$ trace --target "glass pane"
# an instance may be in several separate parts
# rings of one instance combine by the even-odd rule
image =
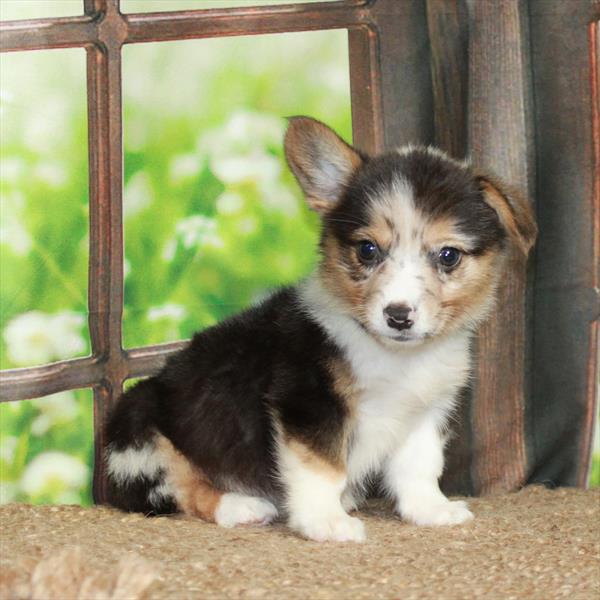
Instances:
[[[0,0],[0,20],[7,20],[31,19],[70,16],[74,16],[83,14],[83,0]]]
[[[93,445],[93,403],[91,390],[86,389],[59,393],[39,399],[0,404],[0,503],[23,502],[36,504],[59,503],[91,505],[92,501],[92,481],[94,450]]]
[[[31,366],[90,353],[86,323],[87,298],[88,218],[87,135],[85,85],[85,53],[78,49],[2,54],[0,60],[0,268],[2,283],[0,290],[0,368]]]
[[[295,4],[305,4],[319,2],[324,0],[121,0],[121,9],[123,13],[155,12],[185,10],[193,10],[217,8],[248,7],[270,5]]]
[[[185,338],[264,296],[271,288],[298,280],[310,271],[316,259],[317,217],[307,210],[283,157],[282,144],[286,115],[307,114],[326,122],[350,140],[351,124],[346,30],[216,39],[127,46],[124,54],[125,145],[125,238],[126,262],[124,340],[127,347]]]

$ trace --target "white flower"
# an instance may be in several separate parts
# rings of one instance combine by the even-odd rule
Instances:
[[[284,120],[269,114],[247,111],[236,111],[224,125],[210,130],[202,134],[198,142],[198,148],[201,153],[216,154],[221,155],[231,153],[243,154],[253,149],[271,146],[280,147],[286,125]]]
[[[268,182],[260,187],[260,196],[263,203],[271,210],[280,212],[289,217],[297,216],[299,208],[297,199],[290,190],[281,185],[276,182]]]
[[[52,426],[52,422],[49,416],[45,414],[40,414],[33,420],[30,427],[30,431],[33,436],[40,437],[44,435]]]
[[[25,162],[21,159],[17,157],[7,158],[9,157],[3,159],[0,169],[0,180],[13,183],[17,182],[18,180],[23,174],[25,170]]]
[[[9,246],[15,254],[22,256],[28,253],[32,245],[32,240],[22,221],[22,216],[25,203],[23,196],[19,193],[11,193],[13,194],[3,195],[0,199],[0,242]]]
[[[332,63],[324,65],[315,71],[317,84],[322,87],[328,87],[332,93],[336,96],[336,99],[339,103],[339,98],[349,97],[349,84],[348,71],[337,64],[330,64]]]
[[[27,466],[20,480],[20,487],[22,491],[31,496],[38,495],[48,489],[58,488],[64,492],[73,492],[85,485],[88,479],[89,468],[79,459],[59,451],[49,451],[37,455]]]
[[[196,176],[200,172],[201,161],[197,155],[193,154],[183,154],[174,157],[171,161],[169,169],[170,177],[172,182],[176,183],[183,180]]]
[[[176,228],[176,233],[185,248],[202,245],[210,245],[218,247],[223,247],[223,242],[216,232],[217,224],[214,219],[200,215],[194,215],[178,222]]]
[[[257,220],[253,217],[247,217],[240,220],[237,225],[238,231],[243,234],[248,235],[254,233],[257,229],[258,225]]]
[[[44,364],[49,362],[79,355],[85,351],[87,345],[80,332],[85,322],[84,316],[78,313],[65,311],[54,315],[37,311],[31,311],[14,317],[6,326],[3,333],[10,361],[17,366],[26,366]]]
[[[59,139],[65,139],[72,123],[70,98],[64,94],[57,94],[53,96],[44,98],[44,111],[32,111],[28,113],[28,118],[24,120],[21,139],[29,149],[42,155],[47,155],[56,152],[57,132],[60,132]]]
[[[17,492],[17,486],[15,483],[6,481],[0,481],[0,504],[6,504],[11,502],[15,499]]]
[[[232,116],[225,126],[224,133],[229,139],[237,141],[261,141],[263,144],[276,145],[280,144],[283,136],[285,126],[283,120],[279,118],[269,114],[247,111],[237,111]]]
[[[127,278],[130,274],[132,269],[131,264],[131,262],[126,258],[124,258],[123,263],[123,275],[124,279],[128,279]]]
[[[161,257],[166,262],[171,262],[174,258],[176,253],[177,247],[177,239],[173,238],[168,240],[163,250]]]
[[[32,244],[32,239],[22,223],[13,215],[2,219],[0,226],[0,242],[9,246],[16,255],[22,256],[27,254],[31,248]]]
[[[44,162],[37,165],[33,172],[33,176],[52,187],[57,188],[65,184],[67,180],[67,175],[63,166],[57,163],[48,162]]]
[[[151,136],[145,116],[139,115],[134,111],[125,122],[126,127],[124,140],[128,151],[137,152],[145,151],[148,141]],[[147,80],[145,75],[143,75],[144,82],[147,86]],[[131,84],[131,79],[128,77],[128,83]]]
[[[4,90],[0,90],[0,105],[5,104],[9,104],[14,103],[15,99],[14,98],[14,94],[8,91]]]
[[[7,435],[2,435],[0,438],[0,459],[4,460],[6,463],[11,464],[13,461],[16,450],[17,444],[17,439],[15,436]]]
[[[179,221],[176,226],[175,237],[167,241],[162,254],[162,258],[166,261],[172,260],[175,256],[179,242],[185,249],[199,248],[209,246],[220,248],[224,247],[224,242],[217,232],[217,223],[214,219],[200,215],[193,215]]]
[[[172,303],[168,303],[161,306],[151,307],[148,311],[148,320],[152,322],[163,319],[167,319],[179,322],[188,314],[184,306]]]
[[[124,189],[123,196],[123,210],[125,218],[131,217],[139,213],[153,202],[153,193],[150,180],[145,171],[137,171],[130,179]]]
[[[224,155],[211,157],[210,162],[211,169],[218,178],[225,183],[230,184],[236,184],[251,181],[259,182],[270,181],[279,177],[281,170],[281,165],[278,159],[271,155],[259,150],[255,150],[250,153],[242,155],[236,155],[228,156]]]
[[[199,152],[209,155],[210,168],[224,183],[233,184],[249,181],[261,182],[270,181],[279,177],[281,170],[280,161],[268,152],[268,148],[280,146],[285,124],[282,119],[268,115],[246,111],[237,111],[223,127],[211,130],[202,135],[198,143]]]
[[[36,407],[40,413],[34,420],[31,425],[31,432],[33,435],[40,436],[44,434],[54,425],[66,422],[75,418],[78,413],[78,406],[73,392],[68,391],[61,392],[38,399],[32,401],[32,405]]]
[[[199,215],[194,216],[183,219],[177,223],[176,231],[182,241],[184,248],[190,248],[200,243],[205,235],[209,235],[215,231],[217,225],[213,219]]]
[[[239,194],[235,192],[224,192],[216,199],[216,208],[218,212],[224,215],[230,215],[237,212],[243,208],[244,202],[244,198]]]
[[[216,229],[216,223],[213,219],[199,215],[196,215],[183,219],[176,224],[176,232],[179,236],[185,248],[189,248],[201,242],[204,236],[212,234]]]

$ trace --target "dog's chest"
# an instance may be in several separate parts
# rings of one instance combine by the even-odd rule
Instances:
[[[351,482],[359,482],[367,473],[379,470],[386,459],[401,445],[419,420],[430,417],[442,421],[452,407],[457,391],[467,380],[469,365],[468,340],[460,340],[446,348],[435,347],[430,350],[393,354],[372,347],[364,353],[350,357],[357,384],[356,402],[348,460],[348,474]]]

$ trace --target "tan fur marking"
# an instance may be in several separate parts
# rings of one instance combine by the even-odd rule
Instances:
[[[341,457],[335,464],[323,457],[317,454],[301,442],[293,438],[289,438],[284,442],[290,452],[294,454],[300,461],[312,471],[319,473],[328,478],[337,480],[344,476],[345,470]]]
[[[431,220],[423,228],[421,235],[425,248],[440,248],[444,246],[454,247],[467,252],[473,248],[473,240],[468,236],[460,234],[457,230],[455,220],[450,218],[445,218],[441,219]]]
[[[346,401],[348,407],[351,411],[355,408],[357,397],[356,381],[349,364],[345,359],[339,358],[332,358],[328,364],[329,371],[333,379],[334,389],[337,394]]]
[[[321,266],[322,280],[337,298],[343,299],[353,306],[358,306],[362,304],[364,300],[364,283],[352,280],[349,273],[349,269],[342,256],[342,251],[337,240],[331,237],[327,237],[323,243],[323,254],[324,258]],[[358,270],[358,258],[352,257],[355,266]]]
[[[519,249],[527,256],[535,241],[537,234],[537,229],[531,208],[526,201],[514,192],[510,194],[510,200],[499,188],[495,183],[487,178],[479,178],[486,202],[495,210],[499,217],[501,222]]]
[[[174,447],[169,440],[162,435],[158,435],[156,439],[157,450],[164,455],[169,466],[166,476],[167,483],[173,488],[178,507],[186,514],[199,517],[207,521],[214,522],[214,515],[222,494],[211,485],[203,473],[178,451]]]
[[[465,256],[460,267],[461,271],[455,273],[456,281],[454,285],[446,283],[441,306],[446,322],[452,321],[461,323],[463,314],[467,316],[492,299],[494,289],[497,283],[497,273],[501,271],[499,263],[503,260],[504,254],[497,252],[490,252],[481,256],[475,257]]]
[[[368,226],[355,230],[354,235],[357,243],[362,240],[369,240],[375,242],[383,250],[387,252],[394,242],[394,232],[393,225],[389,218],[384,214],[374,212],[371,216],[371,221]]]
[[[334,391],[344,400],[349,413],[346,419],[340,447],[340,455],[344,457],[348,455],[348,444],[352,428],[355,422],[356,410],[358,403],[360,391],[350,365],[347,360],[338,357],[330,359],[328,365],[328,369],[332,377]]]

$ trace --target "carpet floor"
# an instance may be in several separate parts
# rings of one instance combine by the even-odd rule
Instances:
[[[321,544],[304,540],[279,524],[261,528],[225,529],[193,519],[177,517],[146,518],[102,507],[4,505],[0,509],[0,598],[47,600],[195,599],[262,598],[292,599],[410,599],[467,598],[540,599],[563,598],[593,600],[600,599],[600,490],[546,489],[535,486],[513,494],[469,500],[476,519],[466,525],[424,529],[402,522],[382,503],[371,503],[360,515],[366,524],[368,539],[365,544]]]

